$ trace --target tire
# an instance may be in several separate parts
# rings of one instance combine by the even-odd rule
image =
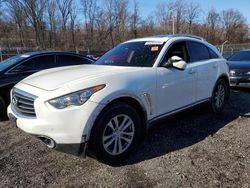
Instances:
[[[229,98],[229,87],[228,87],[223,79],[219,79],[216,83],[214,88],[213,91],[211,99],[211,108],[214,113],[220,113],[222,112],[224,108],[228,98]]]
[[[142,134],[142,124],[139,115],[135,109],[129,105],[122,103],[116,103],[111,106],[106,108],[100,115],[97,120],[92,130],[89,144],[89,148],[90,154],[94,156],[98,160],[107,164],[113,165],[117,165],[123,162],[137,145],[140,142]]]
[[[3,98],[0,96],[0,121],[2,121],[6,119],[6,104]]]

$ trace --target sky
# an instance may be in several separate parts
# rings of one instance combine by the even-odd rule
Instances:
[[[213,7],[217,11],[219,12],[223,10],[230,9],[235,9],[239,10],[247,19],[249,24],[250,22],[250,0],[186,0],[187,3],[192,2],[199,3],[203,11],[206,12]],[[140,7],[140,13],[144,19],[145,18],[151,13],[156,11],[156,5],[163,2],[164,3],[170,2],[167,0],[138,0]],[[133,1],[134,0],[130,0],[132,4]]]

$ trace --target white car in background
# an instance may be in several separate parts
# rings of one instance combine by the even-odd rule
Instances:
[[[222,111],[229,94],[229,82],[227,62],[220,54],[215,47],[199,37],[187,35],[161,35],[127,41],[117,46],[102,56],[95,64],[51,69],[37,73],[23,80],[14,87],[11,94],[13,100],[8,108],[9,119],[22,130],[39,138],[49,147],[70,153],[85,154],[86,150],[100,160],[106,163],[113,164],[119,163],[124,160],[131,151],[142,139],[145,134],[149,124],[159,119],[176,113],[208,101],[213,111],[217,113]]]

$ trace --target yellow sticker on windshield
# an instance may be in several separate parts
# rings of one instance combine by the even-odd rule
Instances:
[[[155,52],[159,50],[159,47],[157,46],[153,46],[155,47],[151,47],[151,52]]]

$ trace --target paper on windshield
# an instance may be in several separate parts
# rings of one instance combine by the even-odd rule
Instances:
[[[161,45],[165,42],[163,41],[148,41],[144,44],[147,45]]]

